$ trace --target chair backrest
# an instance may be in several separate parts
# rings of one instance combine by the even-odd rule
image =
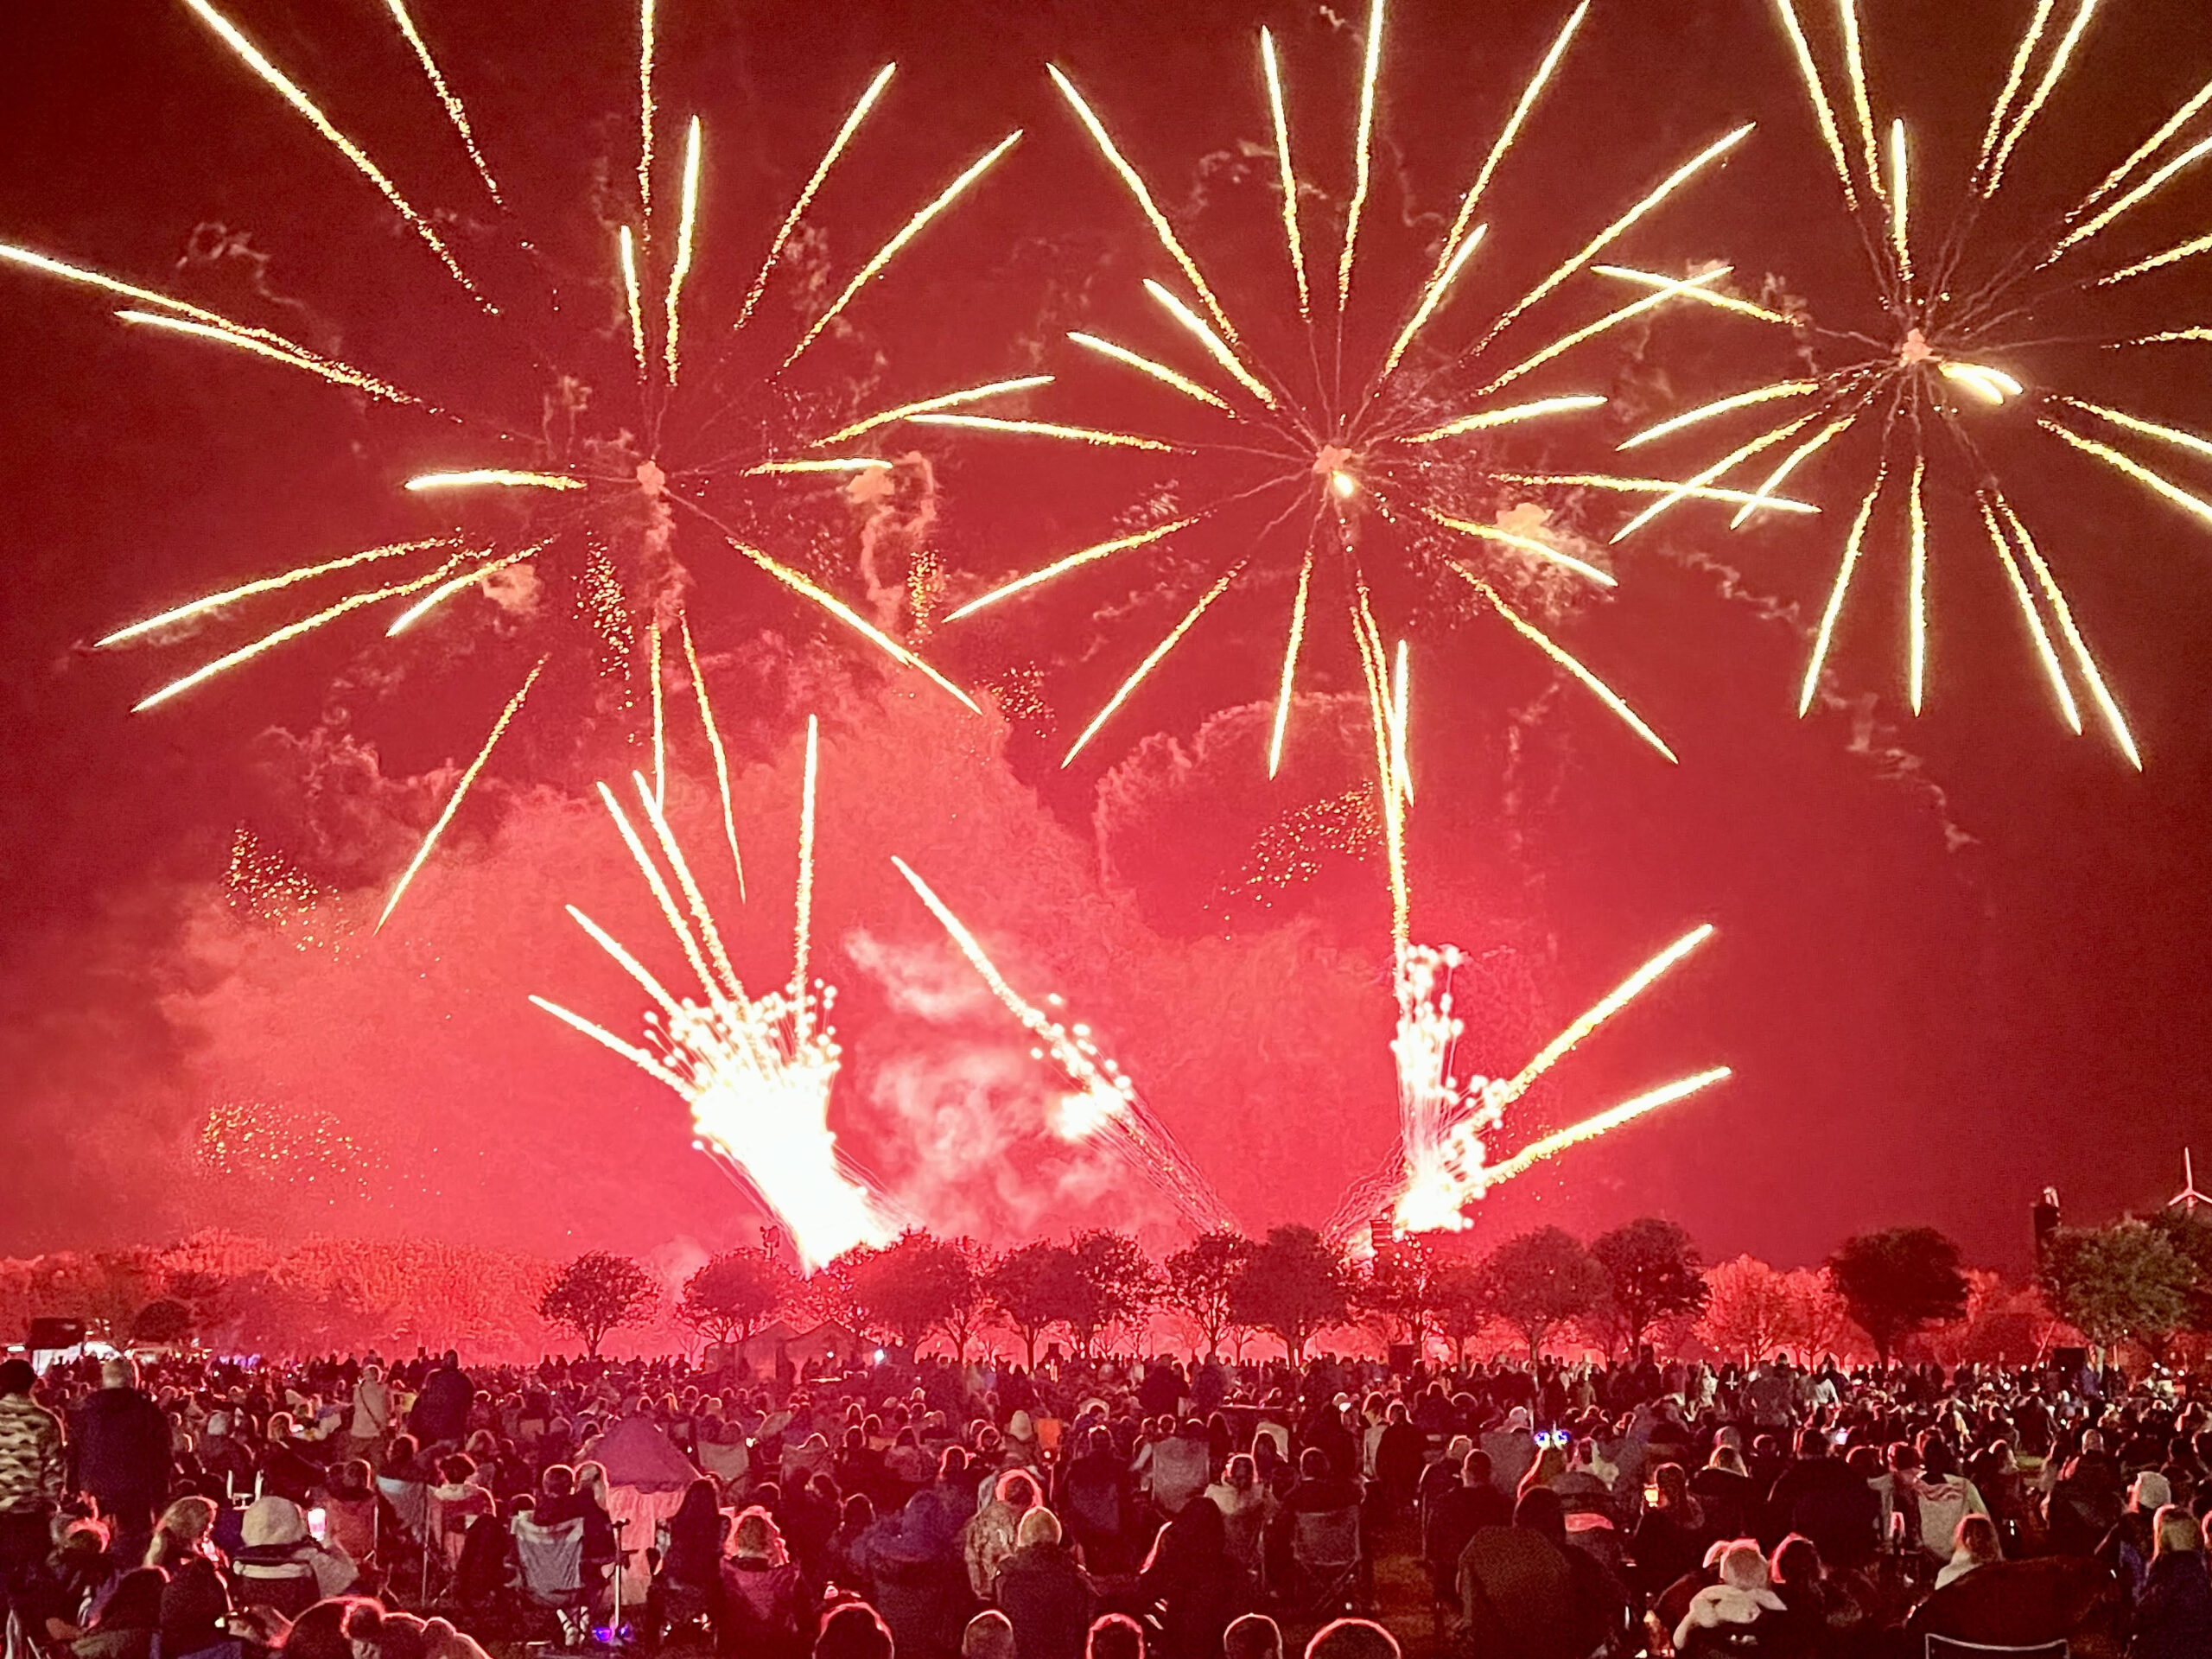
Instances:
[[[429,1530],[430,1502],[428,1485],[419,1481],[403,1481],[379,1475],[375,1478],[378,1491],[390,1504],[408,1533],[418,1541],[424,1539]]]
[[[1931,1633],[1925,1637],[1924,1659],[2069,1659],[2070,1645],[2065,1638],[2025,1646],[1999,1646],[1978,1643]]]
[[[1293,1557],[1300,1566],[1310,1568],[1338,1568],[1354,1567],[1360,1558],[1359,1511],[1356,1506],[1332,1511],[1300,1513],[1295,1516],[1292,1542]]]
[[[534,1599],[550,1605],[563,1605],[580,1600],[583,1595],[582,1560],[585,1521],[581,1516],[551,1528],[537,1526],[527,1515],[518,1515],[512,1523],[525,1589]]]

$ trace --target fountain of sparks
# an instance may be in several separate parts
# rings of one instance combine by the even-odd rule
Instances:
[[[1100,1051],[1088,1026],[1063,1022],[1024,999],[1003,976],[972,933],[911,867],[895,856],[893,863],[995,996],[1036,1039],[1033,1057],[1053,1065],[1075,1091],[1063,1097],[1052,1128],[1070,1142],[1101,1140],[1168,1201],[1195,1233],[1236,1230],[1236,1218],[1113,1059]]]
[[[387,920],[545,672],[619,673],[626,710],[649,705],[656,792],[665,775],[662,636],[680,625],[691,645],[674,537],[687,525],[889,659],[973,708],[966,694],[903,644],[804,573],[741,535],[728,520],[764,511],[761,491],[838,485],[892,463],[872,451],[868,435],[918,415],[967,407],[1049,384],[1047,375],[960,388],[869,413],[817,419],[794,389],[793,367],[876,286],[893,261],[989,175],[1021,137],[1008,133],[902,221],[790,338],[771,340],[760,302],[803,239],[810,210],[893,81],[896,65],[881,67],[855,101],[766,247],[738,314],[710,327],[696,311],[709,152],[704,124],[694,116],[671,156],[657,99],[656,0],[639,0],[636,198],[607,208],[624,219],[605,245],[604,287],[622,298],[628,327],[618,339],[563,323],[594,308],[561,303],[558,282],[534,283],[506,295],[471,268],[480,256],[546,269],[490,164],[498,145],[479,133],[404,0],[386,0],[392,19],[469,162],[467,189],[483,193],[481,216],[419,208],[388,172],[212,0],[181,0],[222,52],[287,105],[375,191],[423,250],[469,298],[480,334],[448,353],[456,367],[527,352],[533,366],[527,399],[505,414],[478,413],[512,389],[501,378],[421,391],[275,331],[35,249],[0,242],[0,263],[121,302],[116,316],[137,332],[226,350],[337,387],[375,410],[426,423],[448,460],[404,480],[404,492],[451,515],[436,532],[316,560],[168,607],[99,640],[103,648],[171,641],[275,596],[326,591],[293,620],[264,631],[149,692],[135,707],[149,710],[309,634],[324,640],[346,619],[379,612],[388,637],[454,626],[470,593],[490,598],[517,579],[570,586],[575,603],[533,607],[535,632],[582,617],[555,652],[541,652],[451,793],[385,911]],[[719,764],[720,747],[694,660],[693,686]],[[448,239],[480,221],[485,247]],[[540,340],[558,348],[557,364],[540,356]]]
[[[1221,474],[1205,502],[1180,516],[1067,553],[963,605],[947,620],[957,620],[1095,564],[1218,525],[1224,515],[1249,509],[1257,531],[1236,530],[1236,553],[1122,683],[1066,752],[1071,763],[1224,594],[1276,558],[1294,581],[1268,754],[1270,775],[1279,769],[1310,619],[1338,595],[1352,609],[1365,602],[1374,542],[1395,537],[1394,558],[1463,580],[1480,607],[1577,682],[1643,741],[1672,760],[1672,750],[1619,695],[1506,599],[1535,571],[1561,572],[1594,593],[1614,587],[1614,575],[1553,539],[1507,529],[1465,497],[1471,486],[1508,502],[1529,497],[1523,475],[1499,472],[1480,446],[1491,439],[1600,407],[1605,397],[1579,391],[1528,397],[1532,376],[1579,346],[1671,302],[1708,302],[1725,268],[1680,281],[1657,278],[1656,291],[1504,360],[1489,353],[1620,238],[1728,155],[1750,129],[1724,134],[1686,161],[1467,340],[1436,345],[1486,232],[1475,215],[1581,28],[1586,3],[1567,17],[1464,196],[1436,256],[1370,363],[1347,365],[1346,326],[1370,191],[1386,17],[1382,0],[1371,0],[1365,30],[1353,180],[1333,284],[1309,280],[1302,200],[1274,38],[1263,29],[1258,41],[1279,175],[1290,280],[1279,284],[1307,348],[1288,369],[1266,362],[1236,323],[1145,181],[1071,79],[1054,67],[1055,86],[1139,208],[1182,284],[1143,283],[1171,338],[1196,349],[1185,368],[1089,332],[1068,336],[1084,353],[1146,377],[1201,435],[1170,436],[992,416],[932,411],[914,418],[935,427],[1065,442],[1113,453],[1202,457]],[[1690,492],[1765,511],[1813,512],[1803,503],[1694,485]],[[1665,495],[1673,481],[1587,474],[1576,482],[1607,490]]]
[[[1356,1185],[1331,1222],[1332,1236],[1346,1238],[1382,1207],[1396,1236],[1466,1228],[1465,1207],[1537,1164],[1729,1077],[1729,1067],[1713,1068],[1669,1084],[1532,1141],[1497,1163],[1490,1161],[1489,1138],[1503,1127],[1507,1112],[1573,1049],[1713,935],[1712,925],[1700,925],[1669,945],[1560,1033],[1510,1079],[1457,1075],[1453,1057],[1465,1025],[1453,1011],[1450,980],[1463,957],[1456,947],[1419,944],[1411,939],[1406,829],[1414,792],[1408,755],[1410,690],[1408,654],[1402,641],[1392,664],[1364,604],[1356,613],[1356,633],[1368,685],[1392,910],[1394,982],[1397,1015],[1392,1049],[1400,1101],[1399,1142],[1382,1173]]]
[[[660,855],[657,861],[610,788],[599,785],[602,799],[683,952],[700,988],[696,995],[677,997],[627,950],[572,904],[567,912],[658,1006],[645,1014],[646,1043],[637,1045],[547,999],[533,995],[531,1002],[627,1060],[673,1090],[690,1108],[696,1147],[712,1157],[784,1225],[809,1272],[858,1245],[886,1245],[897,1233],[890,1206],[840,1153],[827,1117],[842,1056],[830,1019],[835,989],[809,977],[818,732],[811,716],[808,725],[792,976],[782,986],[754,995],[738,979],[710,909],[647,780],[633,773],[638,804]]]
[[[2199,119],[2212,105],[2212,82],[2199,89],[2061,216],[1976,235],[1992,214],[2020,203],[2067,199],[2052,188],[2003,194],[2028,135],[2075,56],[2099,0],[2077,0],[2066,27],[2055,31],[2056,0],[2038,0],[1985,126],[1978,155],[1941,238],[1929,235],[1929,194],[1916,177],[1910,130],[1901,118],[1882,128],[1870,89],[1857,0],[1836,0],[1851,116],[1840,118],[1794,0],[1776,0],[1847,213],[1866,251],[1878,317],[1866,330],[1830,328],[1738,301],[1734,311],[1788,331],[1814,372],[1737,391],[1658,423],[1621,445],[1633,448],[1756,406],[1788,410],[1784,418],[1695,474],[1689,483],[1708,487],[1759,455],[1781,454],[1751,494],[1759,500],[1823,454],[1853,455],[1854,510],[1799,690],[1798,714],[1809,713],[1884,503],[1905,552],[1904,691],[1912,713],[1923,711],[1930,670],[1935,498],[1938,471],[1955,472],[2013,597],[2060,718],[2078,735],[2088,701],[2128,763],[2140,769],[2141,754],[2054,570],[2009,497],[1989,456],[1991,440],[2037,433],[2120,475],[2209,526],[2212,503],[2117,445],[2160,445],[2188,462],[2212,461],[2212,439],[2059,389],[2052,353],[2088,346],[2116,350],[2212,340],[2212,329],[2183,327],[2126,338],[2059,312],[2139,279],[2157,278],[2212,251],[2212,234],[2153,251],[2125,245],[2144,205],[2212,154],[2212,134]],[[1688,497],[1688,490],[1657,499],[1622,528],[1624,537]]]

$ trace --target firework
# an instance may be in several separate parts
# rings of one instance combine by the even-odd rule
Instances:
[[[1180,539],[1233,507],[1262,521],[1255,535],[1235,530],[1238,555],[1206,578],[1201,596],[1122,683],[1066,753],[1071,761],[1229,589],[1275,569],[1296,573],[1268,757],[1271,773],[1281,765],[1291,707],[1310,629],[1324,605],[1357,609],[1376,569],[1374,542],[1414,570],[1456,569],[1492,587],[1525,583],[1535,566],[1566,573],[1599,589],[1614,578],[1545,537],[1503,535],[1484,518],[1528,497],[1528,486],[1491,467],[1484,446],[1498,429],[1568,419],[1605,402],[1594,393],[1568,393],[1505,405],[1492,397],[1537,365],[1713,278],[1662,283],[1661,293],[1535,346],[1510,367],[1500,346],[1511,329],[1660,206],[1716,165],[1749,130],[1726,134],[1675,170],[1517,300],[1492,310],[1470,344],[1440,345],[1452,302],[1469,288],[1486,228],[1474,215],[1563,60],[1587,8],[1567,19],[1463,198],[1429,271],[1397,305],[1388,346],[1365,359],[1348,321],[1354,299],[1382,285],[1355,280],[1374,172],[1377,92],[1385,62],[1385,5],[1370,0],[1363,41],[1352,183],[1331,285],[1310,278],[1293,130],[1274,37],[1260,32],[1260,60],[1288,262],[1284,292],[1299,313],[1288,330],[1308,348],[1294,368],[1269,364],[1237,326],[1137,168],[1073,80],[1055,66],[1051,79],[1129,194],[1183,284],[1183,293],[1149,278],[1142,284],[1177,341],[1198,353],[1184,365],[1089,332],[1069,334],[1071,344],[1163,386],[1194,436],[1189,439],[1045,421],[929,416],[931,423],[995,435],[1204,460],[1229,480],[1199,511],[1063,556],[968,603],[956,619],[1133,550]],[[1602,704],[1670,760],[1672,753],[1609,688],[1532,623],[1515,629],[1599,696]]]
[[[327,637],[356,612],[390,606],[387,634],[400,634],[428,612],[518,577],[569,584],[577,602],[532,613],[525,628],[484,607],[477,620],[503,620],[502,634],[531,632],[550,672],[569,664],[621,677],[620,707],[662,709],[658,677],[645,698],[627,683],[649,652],[607,650],[608,639],[677,626],[690,580],[675,550],[680,527],[696,529],[715,553],[744,539],[729,520],[759,517],[773,504],[759,488],[821,490],[820,474],[882,463],[828,454],[827,446],[901,417],[959,408],[1044,384],[1048,376],[958,389],[889,410],[819,417],[834,399],[797,387],[791,365],[861,299],[901,252],[975,188],[1020,137],[1008,134],[889,232],[835,296],[775,340],[760,308],[809,211],[893,78],[887,65],[870,80],[772,237],[739,314],[719,322],[696,315],[701,266],[728,253],[706,231],[715,155],[708,126],[691,115],[658,163],[654,3],[641,0],[639,22],[637,198],[607,243],[600,283],[626,307],[629,334],[613,344],[582,328],[559,334],[552,287],[500,294],[471,266],[521,238],[490,162],[496,137],[480,133],[405,0],[385,0],[391,16],[469,162],[468,189],[480,188],[499,212],[482,227],[416,199],[212,0],[183,0],[220,51],[289,106],[373,188],[444,272],[474,300],[484,325],[524,344],[551,380],[506,416],[472,412],[490,401],[462,381],[434,399],[276,332],[41,251],[0,243],[0,262],[119,302],[125,322],[307,375],[433,423],[438,466],[400,480],[403,492],[446,517],[441,533],[317,559],[194,600],[108,634],[102,646],[167,641],[295,587],[346,585],[334,595],[166,684],[137,703],[147,709],[308,634]],[[902,666],[958,695],[957,689],[803,573],[747,543],[737,550],[786,590]],[[480,354],[459,340],[448,356],[464,365]],[[571,628],[574,639],[543,639],[554,628]]]
[[[976,937],[904,861],[894,856],[893,862],[1000,1002],[1022,1024],[1036,1041],[1035,1057],[1055,1066],[1075,1091],[1063,1100],[1055,1128],[1068,1141],[1103,1139],[1169,1201],[1195,1232],[1236,1229],[1235,1217],[1112,1058],[1100,1051],[1088,1026],[1058,1020],[1020,996],[987,956]]]
[[[650,849],[611,788],[600,785],[602,800],[677,940],[697,983],[696,993],[679,998],[630,952],[573,904],[567,912],[637,983],[659,1010],[645,1013],[645,1042],[637,1045],[543,997],[532,995],[532,1003],[640,1068],[687,1103],[697,1146],[726,1170],[786,1228],[809,1271],[857,1246],[887,1244],[897,1231],[888,1205],[840,1154],[827,1112],[842,1055],[830,1020],[835,988],[807,977],[817,731],[809,718],[793,975],[789,982],[757,995],[748,993],[730,962],[721,932],[647,779],[632,774],[639,806],[655,844]]]
[[[2088,702],[2130,765],[2142,766],[2136,742],[2054,572],[2007,494],[1992,455],[2051,437],[2056,454],[2094,462],[2208,524],[2212,504],[2131,450],[2163,444],[2192,464],[2212,458],[2212,442],[2170,425],[2062,391],[2085,349],[2196,339],[2206,331],[2183,327],[2126,340],[2101,334],[2092,307],[2103,292],[2212,251],[2212,238],[2146,253],[2128,243],[2143,221],[2137,210],[2212,152],[2212,136],[2187,140],[2212,98],[2212,84],[2196,92],[2063,214],[2046,220],[2024,201],[2065,200],[2058,188],[2013,187],[2026,140],[2079,51],[2097,0],[2077,0],[2064,28],[2056,27],[2054,0],[2039,0],[1989,114],[1975,162],[1947,200],[1929,188],[1905,120],[1881,121],[1870,86],[1857,0],[1837,0],[1850,131],[1795,0],[1775,0],[1843,203],[1863,245],[1880,321],[1863,331],[1745,308],[1753,318],[1787,329],[1815,374],[1724,397],[1648,429],[1624,448],[1770,403],[1783,418],[1694,476],[1709,486],[1762,454],[1792,445],[1753,493],[1761,496],[1815,459],[1858,473],[1847,493],[1858,499],[1799,690],[1800,715],[1811,709],[1855,580],[1877,543],[1901,547],[1906,563],[1902,638],[1905,702],[1920,714],[1941,659],[1931,626],[1943,496],[1962,497],[2003,571],[2061,719],[2079,734]],[[1630,530],[1687,496],[1657,501]]]
[[[194,1148],[194,1158],[203,1170],[226,1182],[251,1181],[282,1190],[317,1193],[331,1203],[367,1196],[372,1178],[383,1173],[383,1160],[372,1150],[365,1149],[332,1114],[315,1108],[257,1101],[229,1101],[212,1107],[200,1124]]]

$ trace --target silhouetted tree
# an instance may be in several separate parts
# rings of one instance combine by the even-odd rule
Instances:
[[[1827,1274],[1852,1317],[1874,1343],[1878,1358],[1885,1366],[1904,1339],[1925,1325],[1957,1319],[1965,1311],[1967,1292],[1957,1244],[1933,1227],[1903,1227],[1849,1237],[1827,1263]]]
[[[168,1297],[153,1300],[139,1310],[130,1324],[130,1337],[135,1342],[165,1344],[181,1342],[191,1335],[193,1328],[192,1311],[184,1302]]]
[[[1190,1244],[1169,1255],[1164,1263],[1164,1304],[1187,1319],[1205,1342],[1209,1357],[1217,1355],[1222,1338],[1235,1325],[1234,1288],[1255,1247],[1250,1241],[1230,1230],[1216,1230],[1200,1234]]]
[[[1544,1227],[1505,1241],[1484,1260],[1480,1271],[1483,1300],[1492,1314],[1521,1333],[1533,1362],[1551,1334],[1565,1323],[1586,1317],[1601,1304],[1608,1288],[1605,1270],[1581,1243],[1559,1227]]]
[[[1134,1237],[1105,1230],[1093,1230],[1075,1236],[1069,1247],[1076,1267],[1075,1294],[1060,1316],[1073,1338],[1077,1355],[1086,1361],[1093,1357],[1098,1338],[1116,1326],[1133,1325],[1157,1304],[1160,1276]]]
[[[773,1319],[793,1289],[792,1275],[760,1249],[738,1249],[715,1255],[687,1279],[675,1312],[681,1319],[712,1342],[741,1344]]]
[[[1033,1371],[1037,1342],[1044,1332],[1063,1322],[1067,1307],[1078,1298],[1080,1274],[1072,1251],[1064,1244],[1041,1241],[1018,1249],[1000,1258],[991,1268],[985,1287],[990,1302],[1024,1340],[1026,1366]]]
[[[1293,1363],[1303,1363],[1306,1344],[1319,1330],[1344,1322],[1349,1313],[1347,1275],[1341,1255],[1309,1226],[1276,1226],[1253,1250],[1231,1295],[1236,1322],[1276,1335],[1283,1343]]]
[[[1699,1252],[1685,1230],[1673,1222],[1649,1217],[1632,1220],[1597,1237],[1589,1250],[1605,1271],[1609,1289],[1598,1315],[1630,1358],[1655,1325],[1668,1318],[1698,1314],[1704,1310],[1710,1298]]]
[[[1440,1296],[1440,1277],[1450,1262],[1417,1236],[1381,1245],[1366,1269],[1350,1277],[1349,1290],[1352,1311],[1384,1344],[1406,1343],[1419,1348],[1428,1332],[1437,1325]]]
[[[2157,1353],[2190,1318],[2191,1294],[2197,1283],[2196,1268],[2165,1230],[2138,1219],[2124,1219],[2104,1227],[2089,1229],[2061,1228],[2050,1237],[2044,1274],[2055,1311],[2102,1349],[2126,1339],[2139,1342]]]
[[[1479,1262],[1458,1255],[1448,1258],[1437,1271],[1434,1286],[1435,1322],[1440,1333],[1452,1344],[1455,1365],[1465,1364],[1466,1344],[1479,1335],[1492,1321]]]
[[[550,1323],[574,1333],[584,1342],[588,1357],[595,1359],[606,1334],[614,1329],[646,1321],[658,1301],[658,1289],[652,1277],[635,1261],[602,1250],[581,1255],[560,1268],[539,1300],[538,1315]]]
[[[857,1249],[847,1254],[854,1300],[866,1324],[887,1335],[911,1355],[931,1329],[949,1321],[973,1294],[973,1270],[959,1248],[912,1230],[885,1248]]]

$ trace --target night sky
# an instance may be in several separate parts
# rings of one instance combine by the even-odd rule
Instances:
[[[1650,717],[1681,754],[1668,767],[1492,624],[1441,598],[1398,592],[1414,641],[1416,936],[1503,953],[1470,1039],[1495,1067],[1514,1063],[1667,940],[1701,918],[1721,936],[1531,1103],[1547,1125],[1725,1062],[1725,1090],[1548,1166],[1479,1217],[1485,1230],[1553,1217],[1595,1229],[1643,1211],[1681,1219],[1711,1254],[1817,1259],[1847,1231],[1929,1221],[1956,1234],[1974,1260],[2024,1266],[2028,1204],[2059,1185],[2071,1219],[2161,1203],[2180,1184],[2181,1147],[2212,1151],[2212,532],[2044,439],[1997,446],[2007,484],[2063,577],[2143,749],[2141,774],[2059,722],[1965,497],[1941,495],[1925,716],[1904,711],[1897,549],[1853,601],[1827,708],[1793,717],[1810,624],[1853,505],[1849,473],[1814,475],[1818,518],[1731,536],[1716,512],[1683,512],[1627,547],[1621,588],[1567,615],[1561,635]],[[403,926],[332,953],[270,943],[224,904],[236,830],[246,827],[335,895],[329,928],[367,920],[536,646],[479,619],[387,646],[372,625],[309,640],[175,704],[132,716],[130,704],[173,674],[251,634],[243,622],[157,650],[92,653],[89,642],[204,591],[443,523],[397,483],[454,453],[449,429],[193,342],[153,340],[96,296],[0,266],[0,1250],[163,1236],[207,1223],[292,1231],[404,1228],[551,1249],[727,1240],[747,1217],[689,1150],[680,1109],[522,1001],[537,990],[630,1019],[624,988],[558,916],[564,898],[646,937],[593,779],[638,752],[587,683],[502,753]],[[1265,830],[1360,781],[1348,643],[1317,647],[1288,760],[1274,785],[1259,765],[1287,588],[1210,620],[1072,768],[1057,760],[1072,735],[1225,556],[1225,543],[1073,582],[925,646],[969,685],[1033,671],[1056,720],[970,728],[766,583],[680,544],[718,703],[729,709],[747,837],[760,856],[747,928],[765,964],[787,926],[796,733],[816,708],[826,721],[821,928],[849,1074],[835,1116],[859,1154],[951,1218],[1006,1236],[1080,1213],[1123,1218],[1113,1183],[969,1145],[964,1164],[913,1148],[925,1122],[932,1145],[1020,1109],[1046,1082],[969,990],[926,1013],[949,981],[928,918],[903,898],[885,855],[902,851],[1033,988],[1067,992],[1249,1224],[1320,1217],[1395,1119],[1380,862],[1336,855],[1264,909],[1224,894]],[[912,207],[1015,126],[1022,146],[858,303],[805,395],[874,407],[1002,375],[1068,367],[1058,334],[1082,327],[1166,347],[1136,291],[1173,274],[1052,91],[1066,66],[1121,136],[1236,311],[1288,312],[1250,31],[1278,31],[1300,158],[1333,200],[1345,186],[1356,34],[1323,8],[963,3],[723,6],[663,0],[662,144],[707,122],[700,313],[726,317],[843,110],[879,63],[897,59],[895,87],[824,194],[802,274],[849,271]],[[371,189],[170,0],[82,0],[0,13],[0,232],[526,418],[546,390],[518,334],[475,312]],[[1744,292],[1804,296],[1823,321],[1864,327],[1867,283],[1784,42],[1757,0],[1604,0],[1488,208],[1461,336],[1710,137],[1745,119],[1759,130],[1624,248],[1653,269],[1722,257]],[[606,221],[635,163],[634,11],[601,0],[420,0],[418,16],[515,206],[511,227],[485,207],[452,132],[375,0],[239,0],[232,11],[467,253],[536,244],[538,263],[482,252],[525,287],[556,273],[564,312],[537,340],[546,357],[609,385],[628,371],[610,323]],[[1364,284],[1402,293],[1553,29],[1552,8],[1405,0],[1392,13]],[[2016,207],[2053,216],[2212,74],[2192,0],[2115,0],[2102,10],[2007,187]],[[1109,533],[1150,472],[912,432],[933,477],[930,537],[957,598]],[[1948,211],[2029,5],[1866,6],[1879,102],[1912,117],[1931,220]],[[1791,365],[1759,331],[1700,315],[1594,349],[1571,382],[1617,404],[1547,462],[1599,467],[1642,423]],[[284,1182],[214,1179],[194,1160],[213,1104],[266,1099],[352,1136],[358,1162],[305,1198]],[[2079,384],[2199,432],[2212,431],[2211,346],[2074,351]],[[833,496],[759,527],[859,599],[853,518]],[[2135,285],[2139,330],[2212,323],[2202,268]],[[2152,251],[2206,228],[2205,173],[2140,216],[2127,245]],[[1040,413],[1135,425],[1156,404],[1096,374]],[[1618,302],[1586,276],[1559,298],[1555,331]],[[702,844],[720,832],[703,794],[677,791]],[[1619,514],[1602,499],[1567,520],[1602,540]],[[1313,260],[1333,266],[1333,219],[1317,200]],[[780,327],[804,317],[804,282],[772,305]]]

